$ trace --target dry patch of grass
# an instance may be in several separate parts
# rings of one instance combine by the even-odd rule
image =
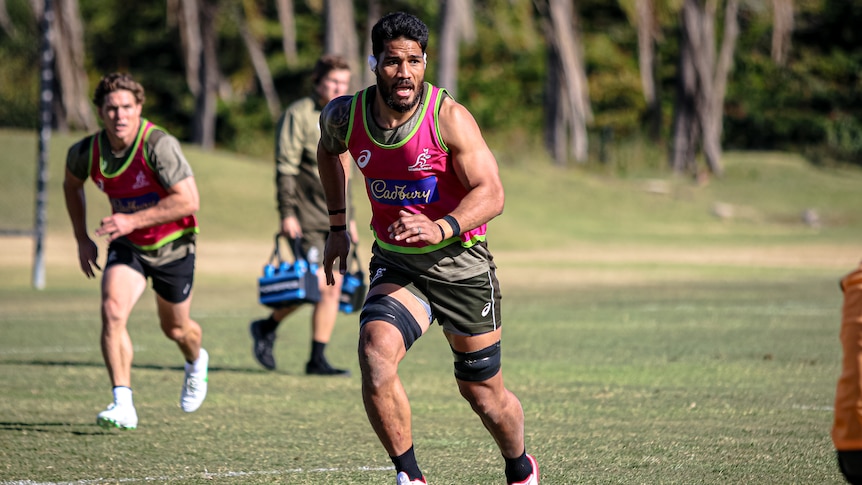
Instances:
[[[862,257],[858,247],[838,244],[816,244],[731,247],[693,246],[670,247],[651,245],[574,243],[564,247],[494,251],[501,278],[506,286],[530,285],[542,282],[562,285],[595,284],[609,285],[684,279],[691,273],[709,267],[727,270],[753,271],[757,269],[818,270],[833,271],[838,275],[856,266]],[[212,241],[202,238],[198,244],[197,273],[201,277],[239,277],[252,281],[267,261],[272,251],[272,243],[268,240],[241,239]],[[18,237],[4,240],[7,250],[0,253],[0,275],[4,275],[1,285],[28,278],[32,269],[33,242],[30,238]],[[45,263],[49,271],[65,272],[77,270],[77,250],[73,238],[55,234],[48,237],[45,243]],[[370,259],[369,244],[363,243],[359,246],[360,256],[365,263]],[[105,247],[100,244],[100,263],[104,259]]]

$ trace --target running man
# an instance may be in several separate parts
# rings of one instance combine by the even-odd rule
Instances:
[[[493,260],[486,243],[486,223],[503,212],[504,194],[496,162],[471,114],[441,89],[424,82],[428,28],[419,18],[400,12],[387,15],[372,28],[373,55],[369,57],[369,66],[376,76],[376,85],[330,102],[321,115],[321,140],[318,152],[319,170],[326,194],[331,226],[323,262],[328,284],[334,284],[333,263],[340,259],[339,273],[346,273],[350,242],[343,212],[349,162],[348,151],[363,174],[372,212],[371,224],[375,238],[370,265],[371,284],[360,317],[359,354],[363,399],[368,419],[395,466],[397,485],[427,484],[414,455],[410,405],[397,368],[411,346],[437,319],[450,345],[454,360],[454,375],[460,391],[495,440],[505,461],[505,474],[508,484],[538,485],[539,473],[537,462],[525,449],[523,409],[517,397],[504,386],[501,368],[501,298]]]
[[[109,197],[113,213],[103,218],[94,235],[104,237],[109,244],[101,286],[101,349],[113,389],[113,402],[97,416],[97,423],[105,428],[136,429],[138,419],[132,396],[131,379],[133,348],[127,325],[129,315],[146,288],[148,279],[152,280],[161,329],[165,336],[177,344],[185,360],[185,372],[179,406],[186,412],[196,411],[206,398],[208,383],[208,353],[201,347],[202,333],[200,325],[189,317],[195,264],[195,242],[198,226],[194,215],[199,206],[199,195],[191,168],[183,154],[178,140],[140,116],[145,97],[144,88],[127,73],[113,73],[102,78],[95,91],[94,101],[105,129],[80,141],[68,150],[64,183],[65,201],[77,243],[80,268],[88,278],[96,278],[98,250],[86,227],[86,203],[84,184],[88,177]]]

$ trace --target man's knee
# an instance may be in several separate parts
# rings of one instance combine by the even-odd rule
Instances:
[[[163,327],[162,329],[165,336],[169,339],[176,342],[180,342],[184,340],[188,333],[184,328],[174,326],[172,327]]]
[[[386,322],[376,321],[365,324],[360,328],[358,346],[360,363],[365,362],[371,364],[378,365],[389,362],[397,362],[399,357],[406,352],[403,345],[403,339],[401,334],[396,327]]]
[[[117,300],[113,298],[108,297],[103,299],[102,304],[102,315],[104,325],[109,328],[115,328],[125,326],[130,311],[127,306],[121,303]]]
[[[184,319],[179,320],[174,318],[164,319],[161,322],[161,328],[164,335],[169,339],[175,342],[180,343],[185,342],[186,339],[198,333],[200,328],[197,323],[186,316]]]
[[[190,325],[162,325],[162,333],[164,333],[167,338],[176,342],[183,342],[189,334],[191,329]]]
[[[364,325],[360,330],[358,350],[358,359],[364,385],[376,388],[384,386],[388,383],[397,378],[398,364],[406,352],[403,345],[402,335],[390,324],[378,321]]]

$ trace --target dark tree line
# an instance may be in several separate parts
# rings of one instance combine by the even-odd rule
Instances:
[[[612,131],[618,139],[641,134],[667,148],[669,168],[678,173],[722,172],[722,148],[799,148],[814,157],[857,161],[862,153],[862,103],[859,86],[861,34],[856,32],[862,9],[853,3],[818,0],[571,0],[447,0],[440,2],[365,0],[172,0],[148,3],[107,0],[49,0],[54,4],[55,96],[55,129],[93,130],[97,126],[89,98],[95,81],[104,71],[129,70],[149,89],[146,112],[181,138],[203,146],[251,152],[271,137],[272,125],[284,104],[306,93],[308,68],[324,51],[343,54],[354,68],[354,89],[374,81],[363,60],[370,50],[368,33],[374,21],[389,10],[406,10],[421,16],[432,29],[428,79],[447,88],[472,110],[485,129],[541,132],[547,149],[557,163],[586,162],[594,151],[596,134]],[[0,126],[34,126],[37,97],[23,85],[39,76],[32,46],[45,0],[0,0],[0,99]]]

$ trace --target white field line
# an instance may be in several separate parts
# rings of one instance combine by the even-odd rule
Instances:
[[[834,410],[833,406],[827,406],[805,405],[797,405],[792,406],[793,409],[807,411],[814,411],[833,412]]]
[[[283,470],[259,471],[233,471],[217,473],[211,473],[205,470],[201,473],[196,475],[174,476],[143,477],[107,478],[86,479],[58,482],[47,482],[30,480],[0,481],[0,485],[96,485],[106,483],[127,483],[180,481],[194,479],[206,479],[263,476],[276,476],[335,472],[390,471],[394,470],[394,466],[384,467],[371,467],[365,466],[353,469],[329,468],[304,469],[300,468]]]

